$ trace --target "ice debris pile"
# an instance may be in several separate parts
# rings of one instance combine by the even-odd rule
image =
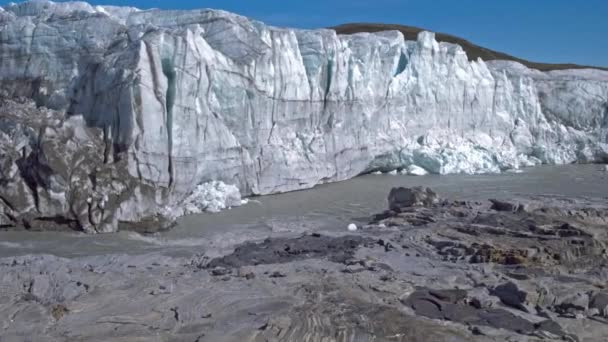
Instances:
[[[226,185],[224,182],[213,181],[196,186],[196,189],[176,208],[183,211],[182,215],[193,214],[207,212],[216,213],[228,208],[240,206],[249,202],[245,199],[241,199],[241,195],[239,189],[233,185]]]
[[[460,46],[436,41],[432,32],[422,32],[416,41],[405,41],[400,31],[338,35],[332,30],[301,30],[272,27],[228,12],[213,10],[170,11],[94,6],[81,2],[28,1],[5,6],[0,12],[0,95],[11,98],[26,97],[65,116],[82,118],[87,129],[96,129],[100,144],[99,167],[121,174],[129,190],[110,187],[98,196],[109,196],[102,217],[91,220],[92,230],[115,231],[120,223],[136,222],[158,215],[160,208],[177,206],[200,185],[214,180],[236,185],[243,195],[260,195],[308,188],[321,183],[343,180],[372,171],[412,170],[412,174],[497,172],[545,163],[600,162],[608,160],[608,72],[592,69],[539,72],[514,62],[469,60]],[[53,189],[39,178],[27,176],[27,206],[0,190],[3,221],[21,225],[24,215],[48,217],[40,198],[54,198],[65,211],[52,211],[83,225],[70,211],[69,178],[44,160],[66,156],[50,156],[35,148],[21,158],[38,160],[53,181]],[[96,189],[94,166],[82,181]],[[20,148],[9,143],[0,146],[1,153]],[[16,164],[5,165],[2,170],[20,169]],[[19,181],[15,177],[0,179],[7,183]],[[88,145],[86,137],[75,147]],[[33,130],[32,137],[45,140]],[[102,230],[98,222],[107,222]]]

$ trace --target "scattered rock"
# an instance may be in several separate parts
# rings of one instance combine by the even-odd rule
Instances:
[[[344,269],[341,272],[353,274],[362,272],[367,270],[367,268],[359,265],[349,265]]]
[[[564,336],[564,332],[561,326],[556,322],[552,320],[546,320],[541,322],[534,325],[537,330],[540,330],[551,333],[557,337],[561,337]]]
[[[216,276],[224,276],[229,274],[232,272],[229,268],[218,266],[216,267],[215,267],[210,271],[211,275]]]
[[[558,323],[535,324],[506,310],[500,309],[485,309],[467,305],[463,302],[468,292],[461,290],[433,290],[425,288],[420,288],[402,302],[413,309],[417,315],[425,316],[429,318],[461,323],[470,326],[487,326],[498,329],[503,329],[516,332],[519,334],[532,335],[539,331],[549,331],[552,333],[557,332],[559,336],[565,335]]]
[[[58,321],[64,317],[69,311],[65,306],[61,304],[57,304],[57,305],[52,306],[51,310],[51,314],[53,318],[57,321]]]
[[[237,276],[241,278],[246,278],[244,279],[250,280],[255,278],[255,274],[251,271],[247,269],[243,268],[239,268],[238,273],[237,271]]]
[[[589,317],[601,316],[601,311],[596,308],[589,308],[585,313],[586,316]]]
[[[439,198],[437,194],[429,188],[418,187],[408,188],[398,187],[400,188],[393,188],[390,192],[388,198],[389,208],[390,210],[399,211],[403,208],[418,206],[430,206],[439,202]]]
[[[513,282],[509,282],[498,286],[491,290],[489,293],[497,297],[506,305],[516,308],[525,312],[529,312],[525,305],[526,303],[527,293],[519,289],[517,285]]]
[[[494,199],[489,199],[492,204],[491,208],[492,210],[508,212],[512,212],[523,211],[525,207],[521,204],[517,203],[509,203],[511,202],[502,201]]]
[[[525,264],[527,260],[527,250],[519,250],[515,249],[503,250],[486,244],[482,245],[473,244],[470,248],[474,251],[470,259],[470,263],[496,263],[506,265],[516,265]],[[466,250],[470,252],[470,249]]]
[[[589,305],[589,296],[584,293],[577,293],[571,296],[570,296],[554,307],[554,311],[559,314],[564,316],[568,315],[572,317],[576,316],[578,313],[585,312]]]
[[[467,291],[458,289],[452,290],[429,290],[429,294],[443,301],[453,303],[457,303],[463,301],[467,296]]]
[[[598,314],[606,318],[608,318],[608,292],[599,292],[592,296],[589,304],[589,308],[596,309],[598,310]]]

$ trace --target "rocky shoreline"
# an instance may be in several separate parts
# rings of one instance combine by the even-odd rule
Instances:
[[[402,341],[599,341],[608,339],[608,255],[606,251],[608,207],[604,199],[539,196],[500,201],[475,202],[443,200],[431,190],[419,188],[407,189],[393,189],[389,197],[389,210],[370,217],[369,224],[341,233],[322,231],[295,236],[269,235],[265,240],[244,242],[222,251],[209,249],[189,257],[166,256],[159,253],[138,256],[116,255],[68,259],[47,255],[34,255],[0,259],[0,311],[6,313],[0,320],[0,340],[88,341],[101,340],[132,341],[291,341],[353,340]]]

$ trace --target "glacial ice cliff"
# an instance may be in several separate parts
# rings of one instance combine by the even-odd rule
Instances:
[[[0,183],[14,184],[0,188],[0,221],[15,222],[25,214],[43,217],[67,216],[89,231],[115,231],[121,222],[126,224],[157,216],[161,208],[178,205],[200,185],[214,181],[237,185],[243,195],[276,193],[311,187],[317,184],[348,179],[364,172],[414,168],[438,174],[495,172],[543,163],[547,164],[608,161],[608,72],[597,70],[536,71],[511,61],[470,61],[460,46],[435,41],[433,32],[422,32],[416,41],[406,41],[397,30],[373,34],[338,35],[332,30],[301,30],[277,28],[227,12],[214,10],[168,11],[93,6],[80,2],[29,1],[0,8],[0,95],[11,98],[26,97],[67,117],[83,117],[85,129],[97,129],[101,143],[96,168],[87,168],[90,183],[99,168],[118,173],[125,186],[100,192],[109,222],[102,230],[97,223],[72,214],[46,213],[42,199],[53,197],[64,209],[74,205],[70,180],[47,164],[42,149],[26,149],[23,153],[34,153],[50,175],[50,183],[27,175],[0,178]],[[15,184],[27,184],[27,207],[13,203]],[[15,170],[17,160],[31,158],[24,154],[4,163]],[[0,149],[16,149],[8,141]]]

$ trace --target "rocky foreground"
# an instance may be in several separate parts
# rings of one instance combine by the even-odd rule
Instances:
[[[390,192],[388,210],[370,218],[370,223],[353,232],[335,233],[317,232],[299,236],[270,236],[264,240],[237,245],[227,253],[209,249],[191,257],[170,257],[157,254],[137,256],[117,255],[72,259],[41,255],[0,259],[0,341],[372,341],[534,341],[539,340],[608,341],[608,272],[607,243],[608,207],[604,200],[546,196],[480,203],[441,200],[432,190],[399,188]]]

